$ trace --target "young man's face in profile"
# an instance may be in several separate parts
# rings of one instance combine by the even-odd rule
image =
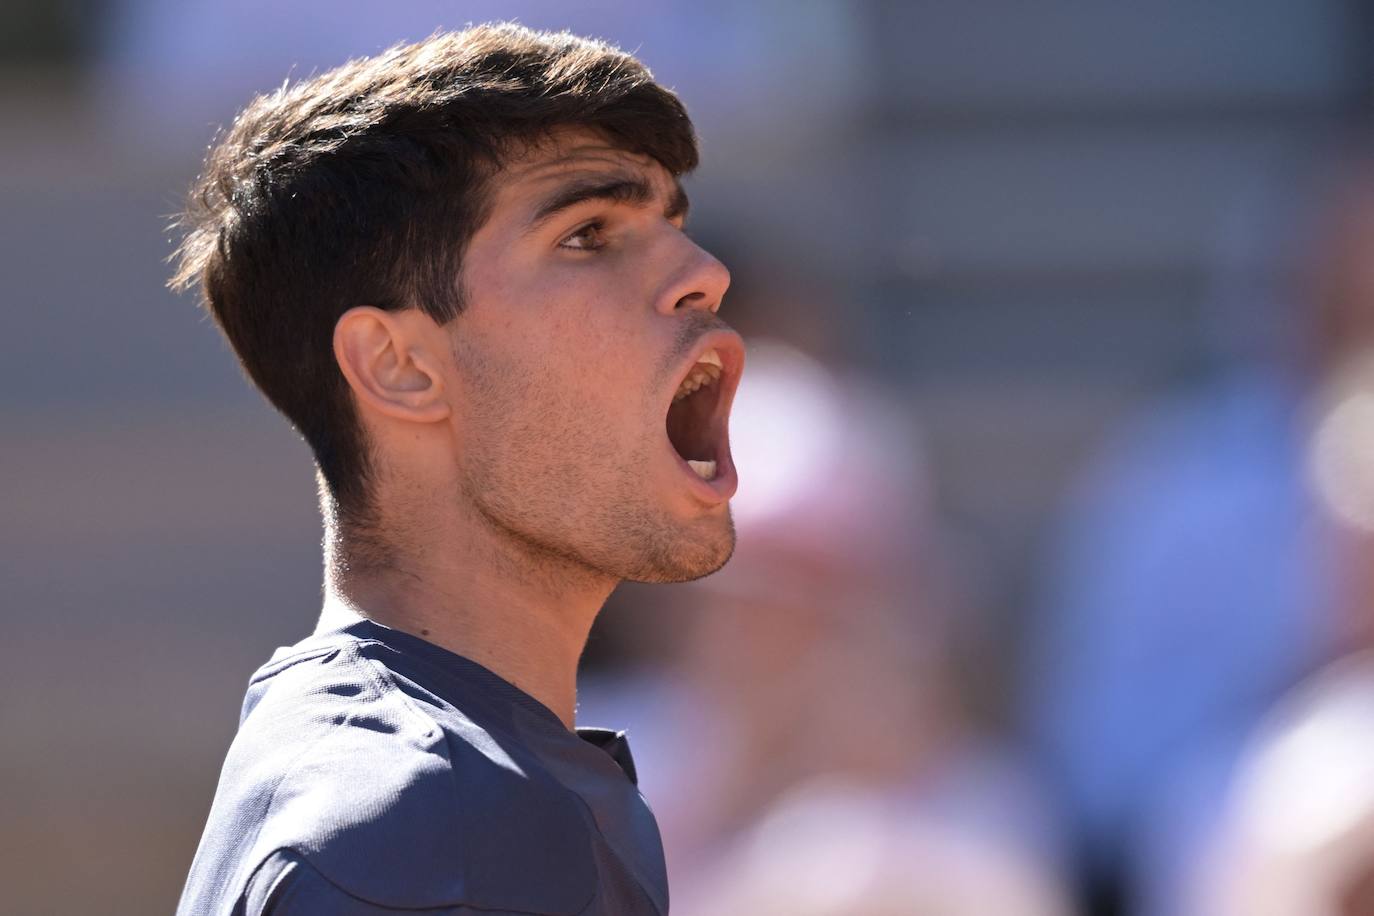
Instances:
[[[465,312],[447,326],[455,359],[458,459],[464,495],[490,522],[539,547],[615,576],[640,581],[681,581],[709,574],[727,561],[735,542],[727,503],[737,484],[725,424],[743,360],[742,341],[714,315],[730,281],[726,268],[682,233],[686,202],[674,177],[655,160],[613,147],[604,137],[586,130],[564,130],[505,165],[491,180],[491,213],[466,250],[462,275]]]

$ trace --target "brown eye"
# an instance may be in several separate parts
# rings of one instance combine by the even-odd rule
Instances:
[[[559,243],[559,247],[575,250],[594,250],[604,246],[604,238],[602,237],[603,225],[600,220],[583,226]]]

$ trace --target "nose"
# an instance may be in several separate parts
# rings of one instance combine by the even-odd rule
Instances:
[[[713,313],[719,309],[731,279],[729,271],[721,261],[684,235],[679,237],[684,247],[679,254],[680,266],[659,298],[658,310],[664,314],[671,314],[692,310],[707,310]]]

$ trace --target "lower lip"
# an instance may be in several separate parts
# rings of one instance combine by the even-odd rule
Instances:
[[[702,501],[712,505],[725,503],[735,495],[738,483],[737,473],[728,454],[722,457],[717,457],[716,475],[710,480],[702,479],[669,443],[667,447],[684,475],[688,476],[693,491]]]

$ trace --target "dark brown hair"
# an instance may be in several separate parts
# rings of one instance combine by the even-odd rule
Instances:
[[[632,57],[600,42],[503,24],[482,26],[395,47],[254,99],[210,152],[192,192],[171,285],[179,290],[200,282],[206,303],[255,385],[288,418],[312,448],[325,486],[344,521],[368,518],[369,450],[345,381],[332,354],[335,322],[350,307],[366,304],[389,310],[420,308],[443,324],[463,310],[460,270],[464,247],[488,215],[490,181],[511,151],[565,125],[592,128],[628,151],[650,155],[676,176],[696,168],[697,150],[693,129],[680,101]]]

